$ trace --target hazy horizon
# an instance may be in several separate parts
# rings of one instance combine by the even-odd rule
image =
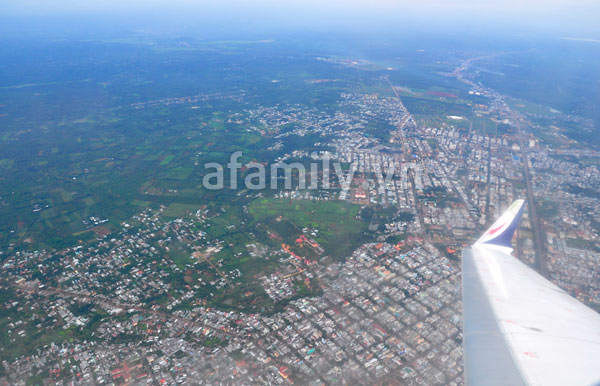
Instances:
[[[92,2],[27,0],[18,2],[3,2],[0,6],[0,17],[3,21],[0,36],[12,36],[21,34],[38,35],[76,36],[80,34],[116,34],[141,30],[152,33],[187,34],[198,38],[210,32],[236,36],[252,33],[307,31],[345,33],[377,33],[385,36],[413,30],[434,33],[444,33],[530,35],[540,35],[557,38],[564,37],[584,40],[591,43],[600,38],[600,28],[596,22],[600,13],[600,4],[590,1],[530,1],[525,4],[517,1],[476,1],[466,0],[449,3],[436,0],[427,0],[422,2],[378,0],[372,2],[360,1],[343,2],[338,0],[320,1],[291,1],[284,4],[268,0],[246,1],[237,0],[192,2],[185,0],[170,2],[159,0],[144,2],[139,0]]]

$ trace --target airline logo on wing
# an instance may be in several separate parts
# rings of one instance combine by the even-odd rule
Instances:
[[[523,211],[525,200],[520,199],[515,201],[508,209],[484,234],[475,244],[489,244],[511,248],[511,243],[513,235],[518,226]]]

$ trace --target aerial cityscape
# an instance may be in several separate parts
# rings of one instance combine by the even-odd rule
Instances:
[[[335,37],[315,39],[310,31],[300,37],[266,35],[255,39],[210,39],[137,31],[122,36],[54,39],[15,38],[2,29],[0,51],[0,219],[0,385],[140,385],[295,384],[464,385],[461,250],[470,245],[517,199],[526,199],[526,211],[513,241],[515,256],[582,303],[600,312],[600,107],[600,53],[598,43],[565,38],[539,43],[510,38],[485,44],[451,42],[452,37],[412,39],[378,45]],[[577,72],[547,80],[547,71]]]

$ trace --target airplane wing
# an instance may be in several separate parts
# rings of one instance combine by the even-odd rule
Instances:
[[[464,315],[463,338],[465,365],[465,381],[469,385],[600,385],[600,315],[563,291],[512,255],[511,241],[514,232],[517,228],[524,206],[524,200],[517,200],[510,207],[471,248],[464,249],[462,254],[463,274],[463,299]]]

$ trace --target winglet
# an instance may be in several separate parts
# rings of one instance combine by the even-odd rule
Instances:
[[[504,247],[512,248],[511,243],[514,232],[518,228],[525,202],[522,198],[514,202],[493,224],[476,242],[475,245],[488,244]]]

